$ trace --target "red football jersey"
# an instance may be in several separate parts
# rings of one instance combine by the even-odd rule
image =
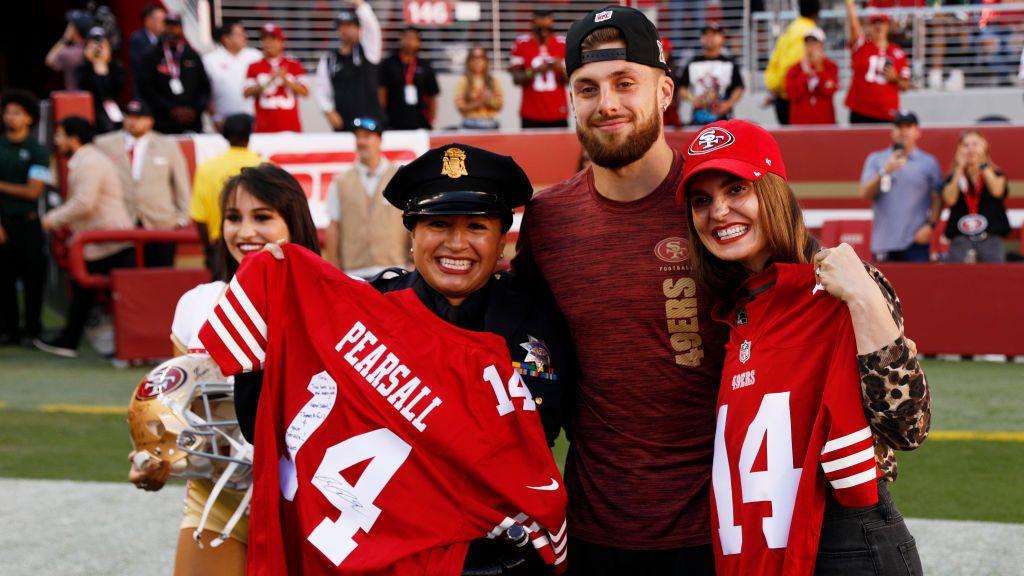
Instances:
[[[568,117],[568,109],[565,80],[560,80],[554,71],[535,74],[531,80],[523,86],[520,113],[521,118],[538,121],[552,121],[563,120]],[[543,47],[532,33],[517,37],[511,51],[510,64],[512,68],[534,69],[547,62],[555,61],[564,63],[565,53],[565,37],[552,35],[547,40]]]
[[[819,71],[812,69],[809,75],[800,62],[793,65],[786,74],[786,91],[790,101],[790,124],[796,125],[821,124],[835,124],[836,120],[833,102],[833,96],[839,85],[837,66],[833,61],[826,59],[823,64],[823,69]]]
[[[891,63],[898,75],[904,79],[910,79],[911,72],[906,53],[898,46],[889,42],[884,50],[862,36],[850,47],[852,66],[852,81],[846,100],[846,106],[854,112],[874,118],[892,120],[899,109],[900,91],[896,85],[887,81],[884,72],[887,63]]]
[[[289,80],[303,84],[307,83],[305,70],[300,61],[282,56],[275,59],[264,58],[250,65],[247,72],[245,84],[246,88],[259,84],[268,86],[255,99],[255,132],[280,132],[287,131],[302,132],[297,95],[279,79],[271,79],[277,70],[284,69]]]
[[[727,313],[716,309],[716,317],[732,326],[719,393],[712,479],[712,532],[718,575],[800,576],[813,574],[825,503],[827,488],[843,506],[867,506],[877,503],[876,478],[880,475],[874,456],[872,433],[863,414],[854,334],[846,306],[823,290],[816,289],[813,268],[808,264],[777,264],[749,280],[744,286],[756,295]]]
[[[284,262],[262,252],[246,258],[199,335],[202,342],[226,374],[265,369],[255,431],[254,479],[247,566],[248,575],[355,575],[460,575],[470,539],[499,536],[514,523],[525,527],[541,556],[560,573],[566,566],[565,494],[559,471],[549,451],[533,399],[513,368],[505,342],[495,334],[465,331],[444,322],[424,307],[411,289],[381,295],[367,283],[351,279],[302,247],[286,245]]]

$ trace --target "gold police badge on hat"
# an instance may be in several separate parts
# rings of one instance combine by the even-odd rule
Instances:
[[[454,147],[446,149],[442,163],[442,167],[441,174],[456,179],[462,176],[469,176],[465,165],[466,153],[462,150]]]

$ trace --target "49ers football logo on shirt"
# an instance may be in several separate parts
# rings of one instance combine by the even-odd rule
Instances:
[[[688,154],[693,155],[700,155],[707,154],[726,147],[734,143],[735,139],[734,135],[726,129],[719,127],[711,127],[703,130],[698,135],[691,143],[688,150]]]
[[[661,260],[668,263],[679,263],[688,260],[689,256],[689,247],[686,239],[679,237],[669,237],[660,241],[655,247],[655,255]]]

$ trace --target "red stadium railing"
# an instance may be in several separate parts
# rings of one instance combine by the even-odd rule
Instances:
[[[133,242],[135,249],[136,267],[143,268],[143,247],[147,244],[158,243],[199,244],[200,240],[197,232],[192,228],[176,230],[145,230],[141,229],[123,230],[95,230],[82,232],[75,235],[68,246],[68,271],[76,283],[89,288],[100,289],[110,289],[110,276],[91,274],[87,269],[84,257],[85,245],[112,242]]]

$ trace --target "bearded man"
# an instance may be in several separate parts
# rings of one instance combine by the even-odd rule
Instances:
[[[580,378],[568,429],[571,445],[565,472],[569,500],[570,570],[573,574],[712,574],[713,560],[710,536],[709,488],[714,438],[714,402],[723,359],[725,333],[711,322],[709,296],[697,288],[689,264],[685,207],[676,206],[675,194],[682,178],[683,156],[669,147],[664,136],[662,116],[672,99],[674,87],[655,26],[638,10],[615,5],[592,12],[573,25],[566,38],[566,66],[578,137],[594,165],[533,198],[527,208],[514,267],[537,287],[549,290],[566,317],[578,352]]]

